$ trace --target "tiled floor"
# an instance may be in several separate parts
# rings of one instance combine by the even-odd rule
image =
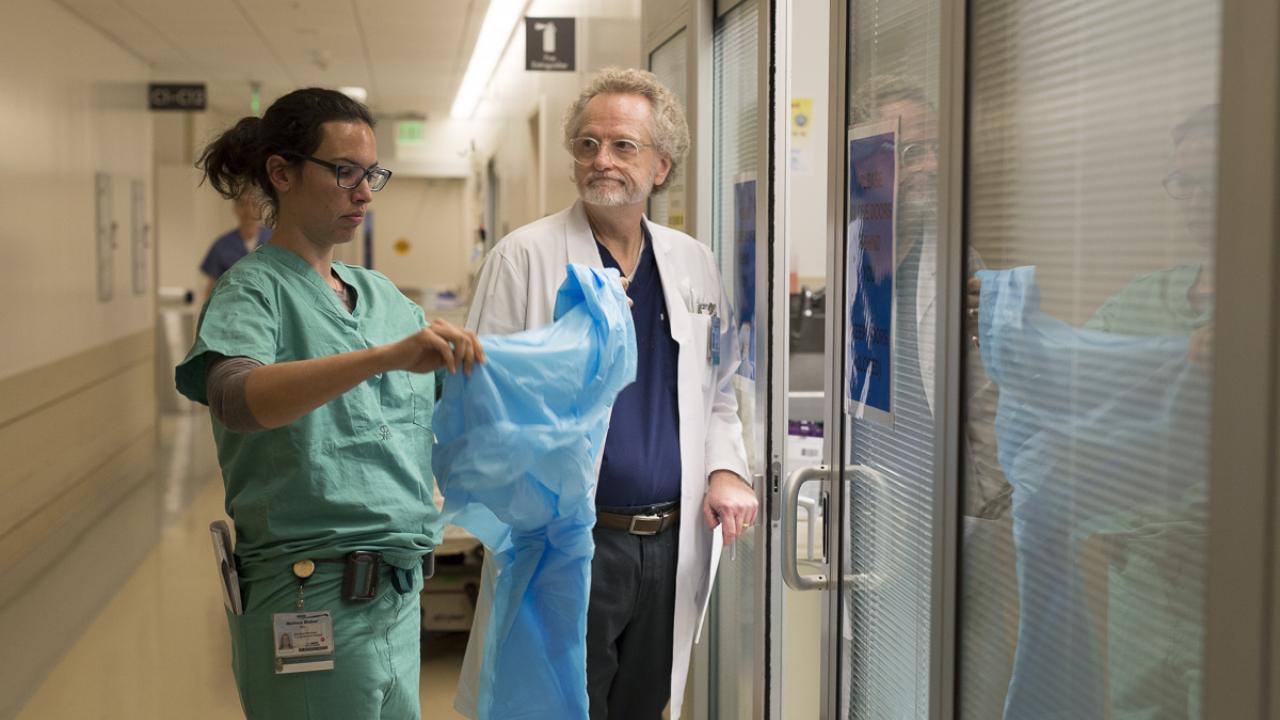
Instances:
[[[208,422],[201,414],[174,414],[163,417],[161,454],[157,466],[166,478],[161,516],[166,526],[159,543],[32,696],[18,716],[22,720],[53,720],[95,718],[106,720],[144,720],[153,719],[216,720],[242,717],[229,664],[229,643],[223,608],[213,571],[208,523],[224,516],[222,487],[213,460]],[[451,701],[467,638],[460,634],[428,634],[421,687],[423,718],[431,720],[463,717],[452,710]]]

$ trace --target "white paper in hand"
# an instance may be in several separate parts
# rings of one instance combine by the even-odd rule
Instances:
[[[718,567],[724,544],[723,537],[723,525],[717,525],[713,530],[707,591],[704,598],[695,635],[695,644],[699,643],[713,593]]]

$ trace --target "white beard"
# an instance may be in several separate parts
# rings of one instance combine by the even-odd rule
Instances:
[[[647,200],[653,189],[653,176],[649,177],[646,182],[629,187],[624,180],[621,186],[611,184],[595,185],[591,183],[593,176],[588,176],[579,186],[581,196],[584,202],[593,205],[609,207],[615,207],[642,203]]]

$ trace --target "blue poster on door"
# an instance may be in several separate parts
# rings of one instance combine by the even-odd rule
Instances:
[[[756,272],[756,183],[753,175],[745,174],[737,178],[733,186],[734,217],[733,240],[735,250],[734,287],[735,313],[733,319],[737,324],[735,337],[738,343],[740,361],[737,374],[751,380],[755,380],[756,337],[755,326]]]
[[[848,199],[847,216],[850,220],[846,234],[847,365],[847,411],[857,418],[892,424],[893,348],[896,189],[897,177],[896,120],[851,128],[848,134]]]

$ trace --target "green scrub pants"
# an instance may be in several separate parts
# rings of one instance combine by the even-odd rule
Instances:
[[[420,716],[419,682],[420,670],[420,594],[423,584],[421,566],[407,572],[383,565],[379,579],[379,596],[373,601],[354,602],[341,599],[343,564],[321,563],[304,585],[305,611],[330,610],[333,621],[335,648],[333,670],[276,675],[272,613],[296,613],[298,581],[291,573],[241,583],[246,610],[242,616],[227,613],[232,638],[232,666],[244,711],[248,720],[418,720]],[[401,586],[410,589],[401,595],[392,584],[392,572],[401,574]]]

